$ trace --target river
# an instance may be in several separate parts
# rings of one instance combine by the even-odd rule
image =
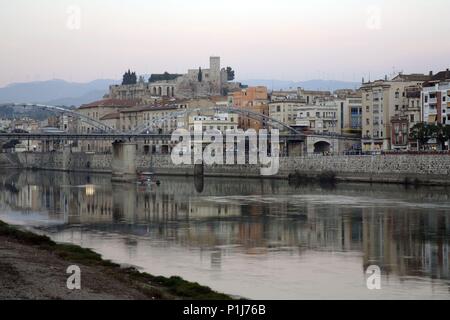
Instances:
[[[438,187],[408,187],[397,185],[343,184],[334,185],[290,185],[287,181],[273,180],[211,178],[199,179],[184,177],[160,177],[161,186],[142,187],[131,184],[112,184],[108,175],[38,171],[1,171],[0,176],[0,219],[9,223],[23,226],[48,235],[56,241],[73,243],[89,248],[118,263],[128,264],[155,275],[171,276],[175,275],[209,286],[215,290],[234,295],[254,299],[450,299],[449,243],[450,237],[450,189]],[[369,290],[367,284],[369,266],[379,266],[381,270],[380,289]]]

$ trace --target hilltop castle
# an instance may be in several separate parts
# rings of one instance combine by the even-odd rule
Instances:
[[[204,98],[214,96],[225,95],[229,92],[240,88],[240,84],[235,82],[228,82],[234,79],[231,68],[221,68],[220,61],[220,57],[212,56],[210,59],[210,64],[209,69],[191,69],[184,75],[164,73],[165,74],[152,74],[147,83],[141,78],[136,84],[122,85],[111,85],[108,93],[104,98],[140,100],[143,103],[150,103],[165,98],[185,99],[200,98]]]

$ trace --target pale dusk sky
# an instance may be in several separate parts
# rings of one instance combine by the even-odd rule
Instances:
[[[316,79],[360,81],[362,77],[380,78],[395,71],[418,72],[438,71],[450,67],[450,20],[444,17],[450,10],[450,1],[446,0],[273,0],[191,0],[3,0],[0,5],[0,87],[11,83],[55,79],[83,82],[101,78],[120,79],[124,71],[130,68],[140,74],[159,73],[165,71],[183,73],[189,68],[207,67],[210,55],[221,55],[223,66],[233,66],[238,80],[249,79],[307,80]]]

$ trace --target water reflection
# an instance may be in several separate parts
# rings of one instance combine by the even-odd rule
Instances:
[[[110,177],[106,175],[68,174],[52,172],[11,172],[2,174],[0,186],[0,218],[12,222],[38,226],[57,240],[70,241],[94,248],[109,258],[141,266],[151,272],[167,275],[179,274],[191,280],[199,281],[219,290],[254,298],[404,298],[416,296],[424,298],[449,298],[449,279],[450,200],[448,190],[440,188],[425,188],[406,190],[402,186],[339,185],[331,188],[314,185],[291,187],[286,181],[222,179],[163,178],[160,187],[143,187],[110,183]],[[381,292],[369,292],[365,286],[365,268],[375,264],[382,268],[386,286]]]

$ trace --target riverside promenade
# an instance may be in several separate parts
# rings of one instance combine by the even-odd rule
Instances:
[[[264,178],[281,179],[286,179],[295,174],[313,177],[325,173],[332,173],[337,181],[347,181],[377,183],[391,183],[437,185],[450,185],[450,156],[446,154],[390,154],[386,155],[330,156],[315,155],[300,157],[285,157],[279,158],[279,170],[274,176],[264,176]],[[53,153],[34,153],[0,154],[0,166],[30,169],[55,170],[78,172],[111,173],[112,169],[112,154],[61,153],[51,152]],[[135,166],[138,171],[150,171],[160,175],[181,175],[185,176],[194,175],[194,165],[174,165],[169,155],[136,155]],[[221,177],[261,178],[260,165],[204,165],[204,176]]]

